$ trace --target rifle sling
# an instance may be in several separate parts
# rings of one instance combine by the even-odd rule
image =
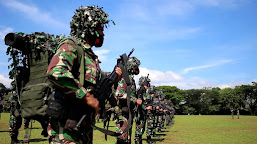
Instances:
[[[119,133],[112,131],[102,128],[96,126],[92,124],[91,127],[93,127],[93,128],[98,130],[103,133],[111,136],[119,136],[122,134],[120,133]]]

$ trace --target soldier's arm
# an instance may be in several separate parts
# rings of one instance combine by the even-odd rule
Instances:
[[[76,62],[77,55],[77,51],[74,43],[68,40],[61,45],[54,56],[53,56],[48,68],[47,73],[48,76],[50,81],[59,89],[65,93],[63,94],[68,94],[74,96],[81,99],[85,96],[87,92],[85,88],[81,85],[77,79],[76,80],[71,72],[71,71],[75,62]]]

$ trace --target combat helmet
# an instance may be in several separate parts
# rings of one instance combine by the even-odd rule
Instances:
[[[83,39],[88,35],[99,37],[99,35],[97,31],[96,30],[97,26],[107,27],[107,24],[111,21],[114,23],[112,20],[110,20],[106,17],[110,16],[102,10],[102,7],[89,6],[83,7],[82,6],[78,9],[76,9],[76,11],[70,23],[71,32],[70,33],[71,36],[75,36],[75,37]]]
[[[153,85],[151,85],[148,89],[148,93],[151,94],[155,94],[156,90],[155,86]]]
[[[139,74],[139,68],[138,68],[141,63],[140,64],[140,60],[139,60],[135,57],[129,57],[128,61],[127,64],[128,62],[128,67],[127,68],[129,73],[131,74],[135,74],[135,75]]]
[[[149,78],[148,79],[149,73],[147,77],[143,76],[140,77],[139,80],[138,84],[141,86],[143,85],[144,86],[148,86],[149,88],[151,80]]]
[[[163,90],[161,89],[156,92],[157,97],[163,99],[164,97]]]

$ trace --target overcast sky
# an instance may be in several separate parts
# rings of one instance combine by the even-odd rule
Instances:
[[[133,54],[141,61],[140,74],[136,79],[141,75],[146,76],[148,72],[153,85],[166,85],[175,86],[181,89],[199,89],[205,87],[234,87],[235,85],[248,84],[257,80],[256,53],[257,55],[257,0],[147,0],[74,0],[46,0],[42,1],[36,0],[0,0],[0,82],[9,87],[11,81],[8,77],[8,56],[5,54],[7,46],[4,45],[4,36],[10,32],[23,32],[29,34],[33,32],[44,32],[56,35],[62,34],[68,37],[70,32],[69,24],[76,8],[81,6],[94,5],[102,7],[104,11],[110,15],[109,18],[115,21],[116,25],[111,24],[105,31],[105,41],[102,48],[92,48],[98,55],[102,62],[101,67],[103,71],[112,71],[118,57],[124,53],[128,53],[132,48],[136,48]]]

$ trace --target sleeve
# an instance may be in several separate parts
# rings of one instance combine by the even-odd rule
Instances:
[[[137,100],[136,95],[136,85],[134,80],[132,76],[131,79],[131,84],[132,82],[131,91],[130,101],[134,104],[135,104]]]
[[[86,95],[87,91],[79,82],[77,79],[75,79],[71,71],[75,62],[76,62],[77,55],[77,51],[75,47],[75,43],[70,40],[68,40],[63,42],[58,49],[55,55],[53,56],[51,61],[48,67],[47,74],[50,81],[59,89],[66,94],[73,95],[71,96],[76,96],[77,98],[81,99]]]

